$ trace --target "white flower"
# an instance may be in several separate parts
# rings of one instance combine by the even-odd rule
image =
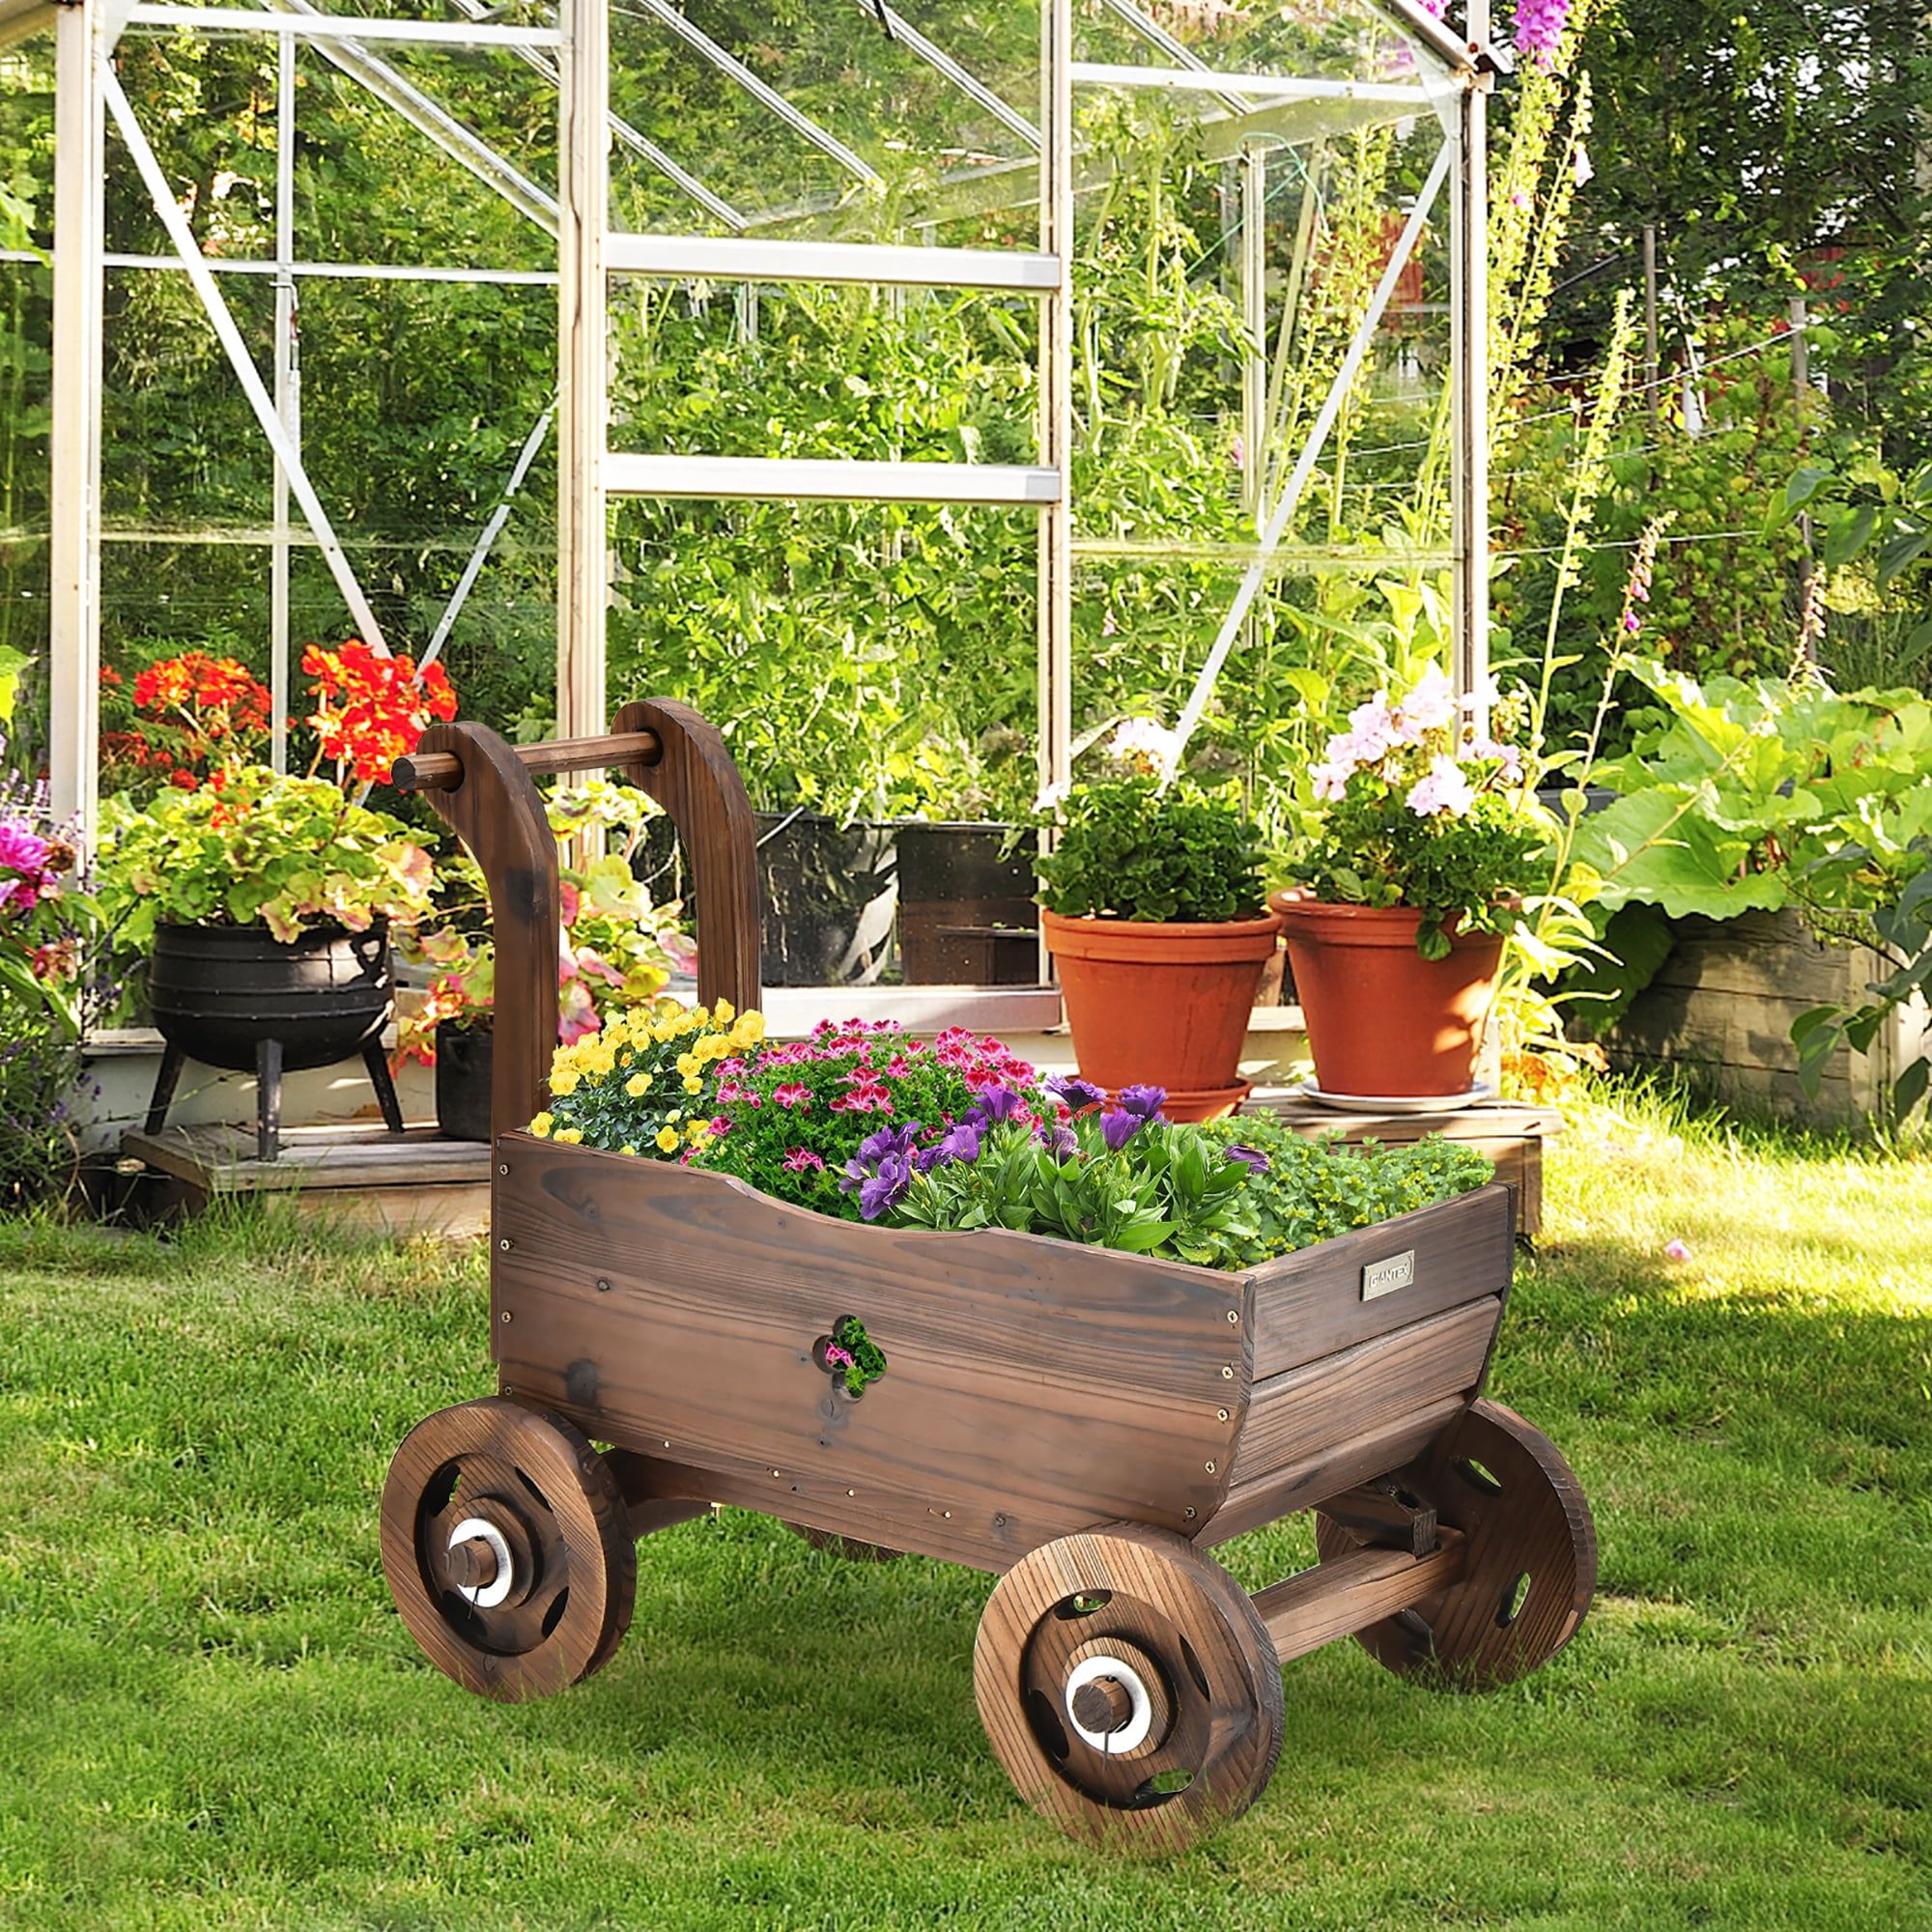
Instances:
[[[1409,810],[1419,816],[1443,815],[1461,817],[1474,807],[1475,789],[1455,759],[1439,753],[1432,762],[1431,771],[1410,789],[1406,801]]]
[[[1405,737],[1411,740],[1425,731],[1446,727],[1456,720],[1457,704],[1451,681],[1438,666],[1431,665],[1411,691],[1395,709],[1395,719]]]
[[[1158,776],[1172,769],[1179,755],[1181,741],[1179,733],[1150,719],[1130,718],[1122,723],[1110,744],[1110,755],[1122,762],[1133,765],[1151,776]]]

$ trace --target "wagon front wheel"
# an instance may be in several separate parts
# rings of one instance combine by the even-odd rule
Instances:
[[[395,1453],[381,1508],[384,1573],[402,1619],[432,1662],[467,1690],[503,1701],[521,1701],[554,1693],[590,1675],[612,1655],[631,1620],[636,1585],[636,1552],[623,1497],[608,1466],[575,1427],[494,1397],[440,1410],[417,1425]]]
[[[1030,1552],[1002,1577],[980,1620],[975,1650],[975,1688],[980,1714],[994,1749],[1023,1799],[1074,1838],[1129,1851],[1179,1852],[1245,1811],[1265,1786],[1280,1751],[1284,1697],[1275,1648],[1246,1593],[1213,1561],[1169,1531],[1124,1522],[1059,1539]]]
[[[1460,1577],[1443,1591],[1355,1633],[1362,1645],[1385,1666],[1405,1676],[1441,1679],[1463,1689],[1483,1690],[1513,1682],[1546,1663],[1577,1633],[1593,1596],[1598,1569],[1594,1521],[1579,1482],[1550,1440],[1512,1409],[1479,1399],[1399,1480],[1435,1508],[1439,1520],[1465,1537],[1465,1558]],[[1317,1510],[1317,1544],[1324,1563],[1358,1548],[1346,1527]]]

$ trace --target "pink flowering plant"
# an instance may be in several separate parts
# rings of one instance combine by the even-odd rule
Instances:
[[[1030,1130],[1055,1113],[1034,1068],[995,1039],[954,1027],[928,1042],[911,1038],[895,1021],[825,1021],[805,1040],[769,1044],[720,1063],[711,1135],[698,1158],[705,1167],[737,1176],[764,1193],[846,1219],[877,1219],[893,1202],[901,1171],[946,1145],[963,1148],[977,1122],[1009,1118]]]
[[[1288,869],[1316,898],[1328,902],[1423,910],[1417,948],[1426,958],[1445,957],[1457,930],[1508,931],[1514,923],[1516,896],[1543,880],[1554,827],[1534,800],[1533,780],[1520,750],[1507,739],[1513,705],[1496,706],[1498,739],[1474,726],[1470,699],[1458,699],[1441,668],[1432,666],[1406,696],[1393,700],[1385,690],[1351,712],[1348,730],[1334,736],[1311,777],[1317,807],[1311,831]]]

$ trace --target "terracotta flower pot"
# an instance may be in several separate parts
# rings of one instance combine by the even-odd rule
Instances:
[[[1466,1093],[1473,1083],[1476,1056],[1494,991],[1504,941],[1498,934],[1455,933],[1448,956],[1428,960],[1415,950],[1422,912],[1408,907],[1377,908],[1322,902],[1291,892],[1272,895],[1269,903],[1282,923],[1296,992],[1306,1019],[1318,1086],[1331,1093],[1378,1096],[1451,1095]]]
[[[1175,1120],[1209,1120],[1232,1112],[1249,1091],[1238,1070],[1241,1050],[1264,966],[1278,948],[1274,916],[1213,923],[1161,923],[1064,916],[1041,910],[1047,945],[1054,957],[1080,1072],[1090,1082],[1112,1091],[1133,1084],[1160,1085],[1170,1095],[1164,1112]]]

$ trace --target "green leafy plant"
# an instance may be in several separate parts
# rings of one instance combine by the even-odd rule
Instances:
[[[1095,916],[1128,921],[1221,923],[1255,917],[1264,909],[1259,829],[1230,794],[1205,790],[1183,780],[1164,788],[1155,777],[1136,776],[1073,786],[1063,800],[1040,814],[1037,822],[1058,834],[1052,847],[1037,860],[1043,906],[1066,917]]]
[[[165,791],[141,810],[111,800],[103,803],[98,895],[102,911],[125,943],[145,949],[160,923],[240,925],[259,922],[286,943],[318,926],[334,924],[361,932],[381,919],[408,923],[430,910],[434,872],[431,855],[398,820],[355,804],[332,782],[276,774],[264,766],[239,767],[196,792]]]
[[[1404,1146],[1385,1146],[1372,1140],[1350,1145],[1334,1135],[1304,1137],[1274,1116],[1258,1114],[1207,1124],[1199,1130],[1212,1146],[1244,1147],[1266,1157],[1264,1163],[1251,1162],[1245,1208],[1255,1233],[1231,1264],[1247,1265],[1444,1201],[1487,1183],[1494,1175],[1492,1161],[1467,1146],[1434,1134]]]

